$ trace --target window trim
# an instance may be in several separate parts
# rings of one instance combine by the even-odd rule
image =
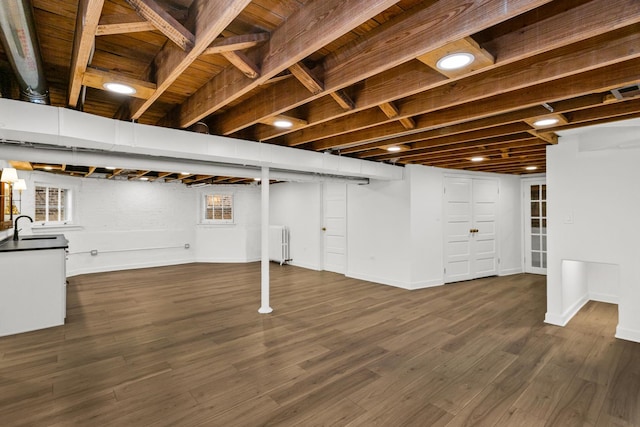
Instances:
[[[235,225],[235,194],[232,192],[202,192],[200,198],[201,202],[200,217],[200,224],[211,225]],[[231,219],[206,219],[207,203],[207,197],[212,196],[230,197],[231,201]]]
[[[72,186],[53,183],[41,182],[34,182],[34,220],[32,228],[44,228],[67,227],[75,225],[75,190]],[[36,200],[35,202],[36,192],[38,187],[42,187],[50,189],[52,188],[67,191],[65,208],[67,212],[66,216],[68,219],[61,221],[49,221],[37,220],[35,219],[36,213]]]

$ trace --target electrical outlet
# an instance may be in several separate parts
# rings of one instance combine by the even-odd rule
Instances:
[[[98,250],[94,250],[96,249],[90,251],[91,256],[97,256],[98,254]]]
[[[185,243],[184,247],[185,249],[189,249],[190,248],[190,244],[189,243]]]

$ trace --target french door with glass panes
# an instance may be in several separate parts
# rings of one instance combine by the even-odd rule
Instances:
[[[544,180],[537,180],[533,181],[524,181],[524,195],[525,203],[524,208],[525,216],[524,220],[525,224],[525,237],[524,258],[525,272],[539,274],[546,274],[547,268],[547,216],[546,193],[546,184]]]

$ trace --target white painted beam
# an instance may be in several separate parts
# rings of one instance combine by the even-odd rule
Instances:
[[[101,150],[123,154],[135,154],[157,156],[188,160],[223,163],[235,166],[249,166],[255,168],[268,167],[274,169],[330,175],[334,176],[390,180],[403,179],[403,168],[387,164],[280,146],[192,132],[145,125],[109,119],[73,110],[5,99],[0,99],[0,138],[11,140],[44,143],[62,147]]]
[[[261,172],[261,306],[258,311],[262,314],[268,314],[274,310],[270,307],[270,274],[269,270],[270,266],[269,255],[269,222],[270,198],[269,189],[270,175],[268,167],[262,167]]]

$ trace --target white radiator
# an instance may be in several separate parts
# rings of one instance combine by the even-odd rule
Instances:
[[[277,226],[271,225],[269,228],[269,259],[272,261],[279,262],[281,265],[292,259],[290,259],[289,244],[289,229],[285,226]]]

